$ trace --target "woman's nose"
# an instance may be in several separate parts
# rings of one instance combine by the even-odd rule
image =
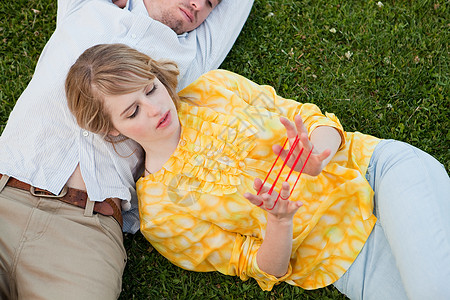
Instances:
[[[152,117],[160,115],[162,110],[160,106],[161,105],[159,105],[155,103],[151,103],[147,102],[146,105],[146,110],[149,117]]]

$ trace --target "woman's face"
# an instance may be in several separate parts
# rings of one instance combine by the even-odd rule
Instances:
[[[168,141],[179,136],[180,128],[176,107],[164,85],[156,78],[148,85],[142,89],[132,93],[121,95],[105,96],[105,105],[110,114],[112,123],[115,129],[109,133],[115,135],[121,134],[141,144],[145,148],[152,147],[159,147],[163,145]]]

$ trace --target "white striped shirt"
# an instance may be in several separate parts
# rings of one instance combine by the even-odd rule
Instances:
[[[14,107],[7,124],[0,138],[0,174],[6,174],[40,188],[58,194],[79,163],[90,200],[101,201],[111,196],[123,199],[124,231],[136,232],[139,228],[135,191],[135,180],[140,171],[140,163],[144,154],[135,143],[128,141],[116,144],[115,149],[100,137],[79,128],[74,118],[68,109],[64,89],[64,82],[69,68],[84,50],[94,45],[102,43],[124,43],[141,51],[156,59],[168,58],[177,62],[180,69],[179,88],[183,88],[206,71],[217,68],[230,50],[246,19],[253,3],[253,0],[223,0],[200,27],[189,33],[177,35],[168,27],[152,19],[144,11],[142,0],[132,0],[131,4],[122,10],[107,0],[58,0],[57,27],[41,54],[32,79]]]

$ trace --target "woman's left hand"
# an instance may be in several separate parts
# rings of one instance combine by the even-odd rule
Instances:
[[[299,141],[292,154],[286,164],[287,166],[292,167],[297,157],[300,153],[303,147],[303,151],[297,163],[293,169],[298,172],[302,169],[303,165],[312,149],[312,152],[303,171],[303,173],[313,176],[319,175],[327,163],[326,159],[330,156],[331,150],[327,149],[322,152],[318,152],[314,147],[308,137],[308,132],[300,116],[298,114],[295,118],[295,124],[284,117],[280,117],[280,121],[286,128],[287,137],[289,140],[289,145],[292,147],[296,137],[299,136]],[[280,157],[285,160],[290,149],[284,149],[279,145],[274,145],[272,148],[276,155],[280,154]]]

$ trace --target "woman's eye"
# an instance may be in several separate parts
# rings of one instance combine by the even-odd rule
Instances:
[[[132,119],[132,118],[136,117],[137,113],[138,115],[139,110],[139,106],[136,106],[136,109],[134,111],[128,118]]]
[[[157,88],[157,86],[155,83],[152,88],[151,87],[151,91],[150,89],[146,94],[147,96],[152,94]]]

